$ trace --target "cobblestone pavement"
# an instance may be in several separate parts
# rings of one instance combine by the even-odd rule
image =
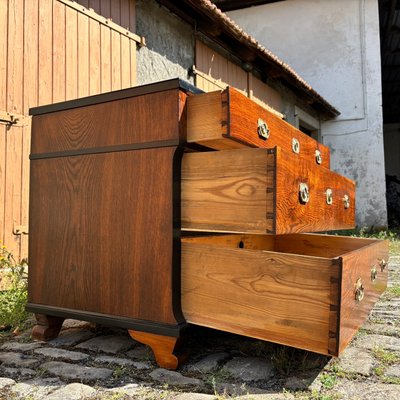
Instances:
[[[176,372],[158,368],[150,351],[145,346],[131,340],[125,331],[93,326],[84,322],[67,320],[59,337],[48,343],[31,341],[28,331],[0,345],[0,399],[50,400],[79,399],[107,399],[111,400],[130,399],[159,399],[198,400],[232,398],[261,400],[274,399],[301,399],[324,400],[349,399],[400,400],[400,256],[391,257],[389,268],[390,274],[388,291],[384,294],[370,315],[369,319],[340,359],[334,359],[295,349],[201,328],[192,328],[187,347],[192,351],[189,361]]]

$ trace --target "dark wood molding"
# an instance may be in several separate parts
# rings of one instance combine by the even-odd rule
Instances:
[[[26,307],[27,311],[37,314],[44,315],[48,317],[52,316],[54,317],[69,318],[91,322],[111,326],[119,327],[127,329],[174,337],[179,337],[182,330],[188,327],[186,323],[181,323],[173,325],[157,323],[150,321],[139,320],[128,318],[91,312],[61,308],[60,307],[46,306],[38,304],[28,303]]]
[[[202,93],[202,90],[183,80],[178,78],[168,80],[139,86],[86,97],[81,98],[58,103],[31,108],[29,110],[29,115],[38,115],[65,110],[91,105],[117,100],[149,94],[172,89],[180,89],[188,93]]]

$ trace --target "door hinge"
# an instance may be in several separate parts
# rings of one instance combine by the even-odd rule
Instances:
[[[26,225],[18,225],[14,224],[13,229],[13,234],[16,235],[28,235],[29,233],[28,226]]]

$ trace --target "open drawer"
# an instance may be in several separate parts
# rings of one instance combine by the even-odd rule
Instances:
[[[205,326],[329,355],[337,356],[346,346],[365,320],[377,299],[386,288],[387,274],[388,247],[385,241],[336,236],[304,234],[278,236],[268,235],[230,235],[186,237],[182,238],[182,287],[181,294],[183,314],[189,323]]]
[[[276,147],[272,149],[260,149],[250,148],[231,150],[190,153],[184,154],[182,162],[181,187],[181,214],[182,226],[184,230],[215,232],[270,233],[277,234],[312,232],[354,228],[355,218],[355,186],[354,182],[334,172],[314,164]]]
[[[193,95],[187,98],[187,141],[190,143],[194,142],[214,149],[221,150],[240,148],[247,146],[265,148],[281,147],[285,151],[295,153],[296,157],[306,159],[314,164],[330,168],[330,152],[328,147],[318,142],[279,117],[256,103],[232,87],[229,87],[223,91],[218,91]]]

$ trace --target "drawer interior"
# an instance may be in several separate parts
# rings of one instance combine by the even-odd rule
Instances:
[[[341,236],[306,234],[269,235],[228,234],[230,235],[220,235],[186,236],[181,239],[186,243],[193,243],[219,247],[234,248],[241,248],[249,250],[268,251],[326,258],[334,258],[339,257],[345,254],[379,242],[379,240]]]

